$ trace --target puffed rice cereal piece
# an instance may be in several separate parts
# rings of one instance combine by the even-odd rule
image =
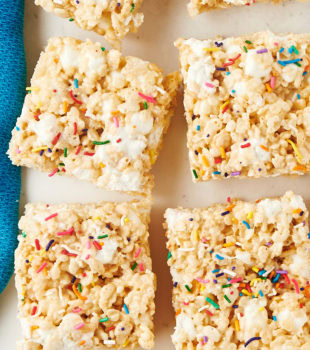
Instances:
[[[35,4],[43,7],[46,11],[51,12],[61,17],[67,18],[74,21],[77,25],[83,29],[96,32],[101,35],[116,48],[120,48],[121,41],[129,32],[136,33],[143,22],[144,18],[143,13],[139,12],[143,0],[59,0],[35,0]]]
[[[26,96],[23,110],[13,131],[8,153],[13,164],[35,168],[53,175],[67,175],[90,181],[100,187],[110,190],[138,193],[147,193],[152,186],[153,178],[149,173],[157,158],[164,134],[167,130],[174,108],[177,89],[179,85],[179,73],[173,73],[164,78],[162,71],[155,65],[134,57],[123,57],[117,50],[105,51],[99,43],[83,42],[70,38],[53,38],[41,55],[31,81],[30,93]]]
[[[148,239],[148,227],[150,212],[150,201],[143,200],[126,203],[74,204],[49,205],[43,204],[27,204],[24,216],[20,219],[19,228],[23,231],[19,238],[19,245],[15,254],[16,285],[18,293],[18,317],[21,323],[24,339],[17,344],[19,350],[32,350],[79,349],[84,350],[152,348],[154,343],[153,326],[153,317],[155,309],[154,298],[156,279],[152,269]]]
[[[190,2],[187,7],[188,7],[188,11],[191,17],[192,16],[193,17],[206,11],[209,11],[215,9],[219,9],[226,8],[234,6],[242,6],[246,5],[248,6],[253,4],[256,2],[268,2],[279,3],[283,1],[284,0],[271,0],[273,1],[265,0],[212,0],[190,0]]]
[[[185,85],[185,97],[184,101],[188,126],[188,143],[190,163],[194,182],[205,181],[212,179],[235,177],[250,177],[254,178],[272,176],[295,174],[301,175],[310,172],[310,82],[309,74],[310,34],[277,35],[270,32],[261,32],[243,37],[200,41],[193,39],[186,40],[180,39],[175,43],[180,51],[180,63]]]
[[[167,209],[165,213],[165,228],[167,232],[168,263],[174,283],[173,294],[173,303],[176,314],[176,326],[172,339],[177,350],[229,350],[242,350],[246,348],[252,350],[310,350],[310,330],[309,326],[310,306],[310,244],[308,222],[308,212],[302,198],[288,191],[283,197],[275,199],[265,199],[254,202],[247,202],[233,200],[226,204],[217,204],[204,209]]]

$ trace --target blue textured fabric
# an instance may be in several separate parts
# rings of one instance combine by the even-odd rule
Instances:
[[[12,274],[14,265],[14,253],[17,243],[17,231],[18,215],[20,191],[20,168],[13,166],[7,156],[6,153],[11,135],[11,130],[15,127],[16,119],[20,114],[24,97],[26,78],[26,74],[23,35],[24,0],[0,0],[0,58],[1,62],[0,67],[0,294],[6,286]]]

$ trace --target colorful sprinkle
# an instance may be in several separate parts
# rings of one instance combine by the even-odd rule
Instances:
[[[261,340],[261,337],[252,337],[254,338],[250,338],[245,344],[244,347],[246,347],[252,342],[257,340]]]
[[[220,308],[218,304],[208,297],[206,297],[206,301],[212,305],[215,309],[219,310],[219,308]]]

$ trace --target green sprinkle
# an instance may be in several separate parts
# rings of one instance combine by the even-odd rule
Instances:
[[[74,18],[70,18],[69,20],[70,22],[74,21]]]
[[[195,178],[198,179],[198,177],[197,173],[195,169],[192,170]]]
[[[108,234],[104,234],[106,235],[97,236],[97,239],[101,239],[109,237],[108,236]]]
[[[224,297],[227,301],[227,302],[231,303],[231,301],[225,294]]]
[[[222,285],[222,288],[228,288],[232,286],[232,284],[228,284],[226,285]]]
[[[101,49],[104,53],[105,49],[106,51],[105,47],[101,47]]]
[[[244,45],[243,47],[244,50],[247,54],[248,51],[246,47]]]
[[[252,42],[248,40],[245,40],[245,43],[250,44],[252,44]]]
[[[219,308],[220,308],[218,304],[208,297],[206,297],[206,301],[208,302],[213,306],[214,306],[215,309],[219,310]]]
[[[25,239],[27,236],[25,232],[22,232],[21,234]]]
[[[301,67],[301,64],[297,62],[293,63],[299,67]]]
[[[64,157],[67,157],[67,148],[64,148]]]
[[[135,262],[133,266],[131,268],[133,271],[137,266],[137,262]]]
[[[172,257],[172,253],[170,251],[168,252],[167,261]]]
[[[103,142],[99,141],[93,141],[91,142],[95,145],[104,145],[110,143],[110,141],[108,140],[106,141],[101,141]]]
[[[148,107],[148,106],[146,102],[144,102],[144,106],[147,111]]]
[[[101,323],[109,321],[109,317],[106,317],[101,319],[98,321]]]
[[[131,5],[131,8],[130,12],[133,12],[135,8],[135,4],[133,2]]]
[[[65,164],[63,163],[59,163],[59,166],[65,166]]]
[[[78,285],[78,289],[81,294],[82,292],[82,286],[80,282]]]
[[[191,288],[187,285],[185,285],[185,288],[190,292],[192,292]]]

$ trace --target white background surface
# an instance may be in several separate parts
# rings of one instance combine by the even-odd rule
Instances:
[[[155,350],[169,350],[173,348],[170,338],[174,323],[174,316],[171,304],[171,280],[166,263],[167,252],[165,248],[165,239],[162,227],[162,218],[165,208],[179,206],[197,207],[225,201],[228,196],[249,200],[253,200],[260,197],[281,195],[289,189],[303,195],[309,207],[310,201],[310,176],[253,180],[232,179],[193,185],[191,178],[186,147],[186,128],[181,93],[178,102],[178,108],[168,133],[165,138],[164,146],[154,169],[156,186],[153,193],[155,198],[150,229],[153,267],[158,279],[158,288],[156,300],[155,333]],[[189,17],[186,11],[187,0],[146,0],[142,9],[145,15],[145,22],[138,34],[128,36],[125,40],[123,47],[124,54],[138,56],[156,63],[167,73],[178,68],[177,51],[173,45],[174,40],[181,36],[185,37],[210,38],[219,34],[227,36],[239,35],[261,30],[269,29],[276,32],[310,32],[310,3],[288,1],[283,5],[259,4],[248,7],[227,9],[204,14],[193,20]],[[103,191],[90,184],[65,177],[56,177],[50,178],[45,174],[23,168],[23,186],[21,204],[31,201],[42,201],[51,203],[62,202],[84,202],[121,199],[120,195]],[[25,41],[28,71],[28,77],[31,76],[36,62],[49,37],[63,35],[72,36],[82,39],[90,38],[101,42],[108,48],[110,47],[100,36],[77,28],[74,23],[47,13],[33,4],[33,0],[26,0],[25,23]],[[0,349],[7,350],[15,349],[16,340],[21,338],[20,326],[16,318],[17,297],[12,279],[10,284],[0,298]]]

